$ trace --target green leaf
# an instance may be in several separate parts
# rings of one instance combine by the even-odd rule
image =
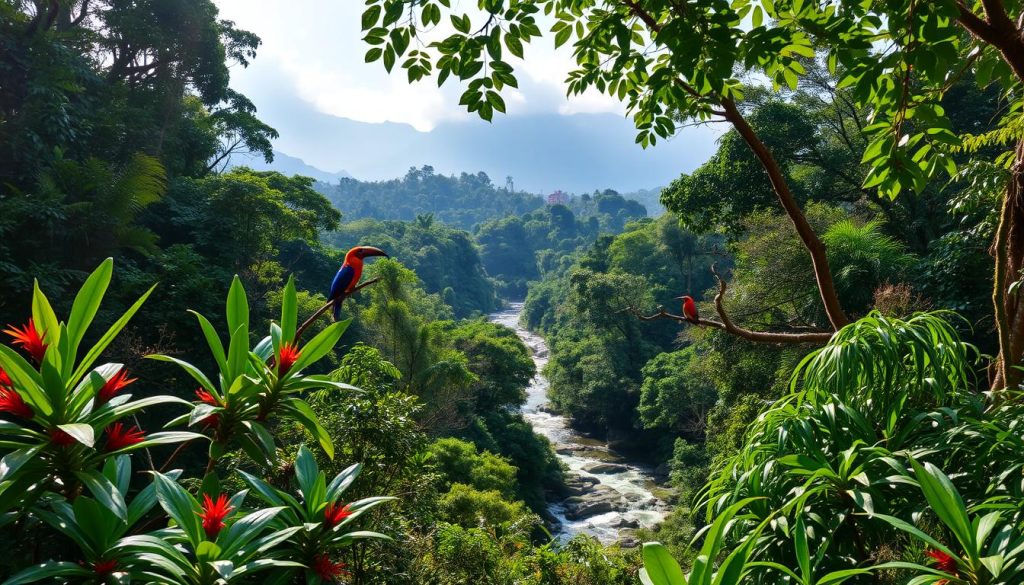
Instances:
[[[82,482],[99,503],[108,509],[123,521],[127,521],[127,506],[123,496],[116,486],[105,477],[96,471],[81,471],[75,473],[76,477]]]
[[[319,470],[314,456],[303,444],[299,448],[295,461],[295,467],[296,479],[303,497],[307,504],[316,506],[323,502],[309,502],[310,495],[313,491],[316,480],[319,475]]]
[[[97,313],[110,282],[113,270],[113,258],[107,258],[100,265],[86,280],[76,296],[67,325],[71,351],[71,358],[68,363],[73,363],[75,357],[81,341]]]
[[[58,424],[58,428],[62,430],[72,437],[80,443],[88,447],[93,447],[95,443],[95,433],[93,427],[87,424],[78,423]]]
[[[87,353],[78,366],[72,378],[68,382],[69,387],[76,385],[91,369],[93,364],[127,324],[134,315],[141,307],[155,289],[155,284],[138,299],[107,331]]]
[[[464,34],[468,34],[470,31],[470,21],[467,15],[463,15],[462,19],[459,16],[452,14],[450,17],[452,24],[456,30]]]
[[[945,474],[932,464],[926,462],[923,466],[911,457],[910,462],[923,492],[929,503],[936,514],[951,531],[971,558],[975,560],[980,556],[971,522],[964,504],[959,493]]]
[[[282,331],[283,339],[291,342],[294,338],[297,325],[297,298],[294,274],[289,278],[283,292],[282,297],[281,319],[280,323]]]
[[[681,568],[665,547],[658,542],[644,543],[642,552],[644,567],[650,580],[653,585],[686,585],[686,580]]]
[[[240,376],[244,375],[248,364],[249,348],[249,333],[247,324],[243,324],[233,331],[229,343],[226,380],[230,383]]]
[[[146,356],[147,359],[172,363],[176,364],[188,373],[207,391],[217,396],[220,395],[208,378],[195,366],[182,360],[169,356],[155,354]]]
[[[20,585],[57,577],[81,577],[88,578],[93,572],[73,562],[65,562],[49,561],[31,567],[22,571],[3,582],[3,585]]]
[[[205,534],[201,526],[199,517],[200,507],[196,500],[175,481],[159,472],[153,472],[157,499],[163,509],[178,525],[185,533],[194,548],[205,539]]]
[[[361,20],[361,30],[368,30],[375,26],[379,19],[382,11],[381,6],[376,4],[371,6],[363,12]]]
[[[306,367],[315,363],[333,350],[350,324],[352,319],[333,323],[318,334],[301,348],[301,353],[291,371],[296,374]]]
[[[243,325],[248,327],[249,321],[249,308],[247,298],[239,277],[235,275],[229,290],[226,306],[226,310],[228,330],[233,332]]]
[[[334,448],[332,440],[329,434],[320,423],[314,412],[308,404],[300,399],[290,398],[283,402],[283,405],[293,418],[316,437],[321,446],[329,458],[333,459],[334,455]]]
[[[227,373],[227,366],[225,352],[223,344],[216,330],[210,321],[198,312],[190,310],[188,311],[195,315],[199,323],[212,354],[221,372]]]

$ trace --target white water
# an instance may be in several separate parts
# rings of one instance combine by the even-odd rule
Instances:
[[[548,361],[548,348],[544,339],[524,329],[519,323],[523,303],[512,303],[508,309],[490,315],[490,321],[512,328],[530,349],[538,372],[527,389],[527,398],[522,410],[524,417],[537,433],[547,437],[558,452],[558,458],[568,469],[567,478],[576,475],[596,480],[597,484],[587,492],[611,489],[610,496],[617,510],[576,520],[566,519],[567,508],[559,501],[549,502],[549,511],[560,523],[555,536],[564,541],[581,532],[593,535],[607,545],[624,537],[622,524],[635,523],[644,528],[651,528],[666,517],[667,506],[647,488],[653,483],[653,476],[649,470],[625,461],[601,442],[580,435],[571,428],[566,417],[545,412],[540,409],[548,402],[547,393],[550,382],[541,374]],[[614,473],[587,473],[582,467],[603,462],[608,462],[626,465],[626,471]]]

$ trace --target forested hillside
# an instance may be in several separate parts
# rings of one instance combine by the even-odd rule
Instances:
[[[527,213],[543,206],[544,200],[533,194],[511,191],[493,184],[491,179],[484,173],[463,173],[457,177],[436,174],[431,166],[410,169],[404,177],[388,181],[366,182],[350,179],[341,179],[336,183],[319,185],[321,190],[349,219],[369,218],[385,220],[414,220],[418,215],[431,214],[439,221],[465,230],[490,219]]]

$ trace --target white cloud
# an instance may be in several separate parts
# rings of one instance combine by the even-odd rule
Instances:
[[[429,131],[442,122],[472,119],[457,102],[462,89],[451,83],[438,89],[433,78],[409,85],[402,70],[388,76],[380,63],[365,64],[363,56],[367,47],[361,42],[360,19],[362,3],[349,0],[262,0],[216,0],[223,17],[235,21],[239,27],[255,32],[264,40],[256,59],[248,69],[233,71],[233,85],[259,103],[259,76],[288,79],[294,94],[324,113],[370,123],[388,122],[407,123],[421,131]],[[505,92],[509,116],[554,112],[566,115],[582,113],[624,113],[624,105],[613,98],[594,92],[566,99],[564,81],[572,66],[571,51],[566,48],[555,52],[550,37],[543,37],[526,46],[527,60],[513,63],[519,73],[520,89]]]

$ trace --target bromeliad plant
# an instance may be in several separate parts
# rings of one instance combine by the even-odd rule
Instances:
[[[1024,583],[1024,536],[1020,519],[1024,508],[1024,451],[1020,437],[1023,410],[1005,399],[986,405],[984,394],[972,392],[972,347],[962,342],[946,313],[919,314],[903,321],[873,314],[840,330],[825,347],[809,355],[796,370],[791,392],[752,422],[741,450],[720,467],[698,499],[711,529],[697,535],[705,543],[688,578],[679,571],[652,571],[652,564],[668,555],[654,543],[644,549],[649,581],[656,585],[707,584],[825,584],[878,582],[877,573],[884,570],[893,584],[1004,585]],[[706,567],[719,561],[711,582]],[[742,566],[725,564],[739,554]],[[715,529],[727,517],[728,530]],[[708,549],[709,539],[719,548]]]
[[[268,422],[276,419],[297,422],[310,431],[330,457],[334,446],[302,397],[307,391],[353,387],[301,372],[333,350],[348,322],[333,324],[300,348],[297,344],[295,286],[291,280],[285,290],[281,321],[271,325],[270,335],[250,350],[248,304],[237,277],[230,288],[226,315],[231,334],[227,351],[207,318],[196,315],[219,368],[215,383],[188,362],[161,355],[153,358],[178,364],[200,383],[198,405],[168,395],[134,399],[124,390],[135,382],[121,364],[93,365],[152,292],[148,291],[79,359],[79,347],[111,280],[112,262],[106,261],[88,278],[74,301],[68,322],[60,322],[37,285],[33,297],[31,318],[26,326],[7,330],[18,350],[0,344],[0,513],[0,527],[17,521],[16,530],[37,530],[58,558],[17,571],[1,585],[17,585],[41,581],[65,583],[216,585],[252,580],[253,573],[269,583],[288,583],[303,569],[306,583],[334,582],[344,574],[344,565],[336,560],[340,549],[361,538],[388,538],[380,533],[351,529],[363,513],[392,498],[369,498],[345,505],[340,496],[357,477],[360,466],[351,466],[328,483],[309,450],[301,446],[295,466],[298,491],[294,494],[272,488],[253,474],[242,475],[269,507],[247,505],[248,489],[229,496],[221,492],[215,461],[228,449],[241,449],[259,467],[266,469],[275,459],[277,449]],[[131,453],[147,447],[211,439],[210,456],[198,497],[177,482],[183,472],[132,471]],[[210,435],[192,432],[149,432],[138,427],[134,414],[157,404],[182,404],[190,410],[168,424],[190,423]],[[135,492],[132,483],[144,475],[152,480]],[[46,527],[67,538],[54,539],[39,531]]]
[[[0,448],[7,453],[0,460],[0,511],[4,522],[13,520],[29,505],[48,491],[57,491],[72,499],[85,488],[122,520],[127,520],[127,506],[120,491],[98,469],[111,457],[150,447],[202,438],[199,434],[184,432],[148,433],[132,425],[134,413],[159,404],[189,404],[174,396],[152,396],[135,400],[124,389],[134,381],[121,364],[109,363],[93,367],[102,354],[153,291],[152,287],[80,357],[80,347],[105,295],[112,276],[113,262],[108,258],[87,279],[76,296],[66,323],[59,320],[37,282],[33,294],[30,317],[26,326],[5,331],[28,357],[11,348],[0,344],[0,412],[6,420],[0,420]]]
[[[388,497],[371,497],[348,503],[342,501],[342,495],[360,474],[361,464],[352,465],[338,474],[328,484],[326,476],[319,468],[313,455],[305,446],[301,446],[296,457],[294,469],[298,497],[273,487],[253,475],[240,471],[242,478],[255,494],[266,503],[283,509],[274,522],[282,529],[300,527],[288,541],[291,551],[290,558],[302,559],[306,564],[306,582],[330,581],[336,569],[343,569],[333,559],[340,550],[359,539],[373,538],[391,540],[388,536],[373,531],[347,531],[354,521],[373,508],[396,498]]]
[[[349,385],[333,381],[322,375],[303,376],[302,371],[325,357],[335,346],[349,325],[350,320],[333,323],[300,347],[296,338],[297,306],[294,278],[290,278],[283,293],[280,323],[271,323],[269,335],[250,350],[250,331],[248,299],[240,281],[236,275],[229,290],[226,309],[229,342],[226,351],[218,332],[206,317],[194,312],[218,369],[216,376],[210,377],[188,362],[165,355],[148,356],[154,359],[177,364],[198,382],[197,401],[190,413],[172,421],[168,425],[185,424],[203,429],[211,435],[210,456],[211,467],[229,449],[240,448],[257,463],[269,468],[275,464],[276,445],[267,425],[272,419],[291,420],[303,426],[315,437],[327,455],[333,458],[334,448],[331,439],[302,395],[314,390],[333,389],[359,390]]]

